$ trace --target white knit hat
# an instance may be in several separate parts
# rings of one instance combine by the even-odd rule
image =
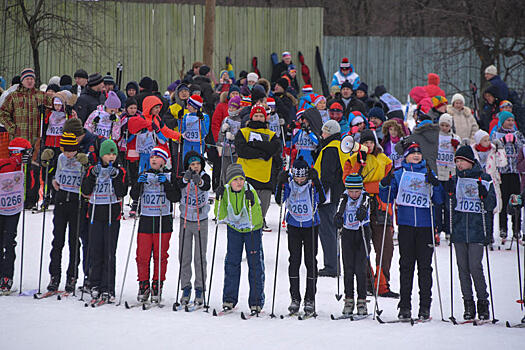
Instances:
[[[450,114],[446,113],[445,113],[441,115],[439,119],[439,124],[445,123],[451,126],[452,128],[453,124],[453,118]]]
[[[257,82],[259,78],[257,74],[253,72],[249,72],[251,73],[248,73],[247,77],[247,81]]]
[[[474,136],[474,140],[476,144],[480,144],[481,140],[486,136],[489,136],[489,134],[485,131],[481,129],[477,131]]]
[[[494,75],[497,75],[497,68],[493,65],[488,66],[485,70],[485,74],[486,73]]]
[[[328,133],[326,134],[332,135],[340,132],[341,130],[340,124],[337,121],[333,120],[327,120],[322,127],[322,131]]]
[[[464,105],[465,103],[465,101],[464,96],[458,93],[454,94],[452,98],[451,103],[453,105],[455,101],[462,101]]]

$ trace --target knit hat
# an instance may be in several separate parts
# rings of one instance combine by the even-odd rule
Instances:
[[[118,154],[117,149],[117,147],[114,141],[110,139],[106,139],[108,140],[103,141],[100,147],[99,153],[100,157],[103,157],[104,155],[111,154]]]
[[[104,104],[104,105],[107,108],[118,109],[121,107],[121,102],[117,95],[114,91],[110,91]]]
[[[276,85],[277,84],[283,88],[285,90],[289,87],[289,83],[288,80],[282,77],[280,78],[276,81]]]
[[[296,120],[299,120],[302,116],[304,114],[305,110],[306,109],[303,108],[299,109],[296,113]]]
[[[199,156],[195,155],[191,156],[188,159],[186,167],[189,167],[190,164],[194,162],[201,162],[201,158]]]
[[[290,64],[288,67],[288,72],[296,71],[297,70],[295,65],[294,64]]]
[[[302,93],[306,95],[307,94],[313,93],[313,89],[312,85],[308,84],[307,84],[302,87]]]
[[[189,91],[189,88],[187,84],[183,83],[182,83],[178,85],[176,89],[177,93],[181,91],[185,90]]]
[[[259,105],[256,105],[252,107],[250,114],[250,119],[252,119],[255,114],[263,114],[266,120],[267,116],[267,114],[265,109],[264,107]]]
[[[446,105],[448,101],[447,100],[445,97],[441,96],[435,96],[431,98],[432,103],[433,107],[437,109],[438,108],[443,105]]]
[[[32,147],[30,142],[25,139],[20,137],[16,137],[9,142],[8,149],[11,154],[20,153],[24,150],[27,149],[31,149]]]
[[[139,83],[139,87],[141,87],[146,90],[152,90],[153,81],[150,77],[146,76],[142,78]]]
[[[168,160],[170,157],[169,149],[164,145],[163,144],[159,144],[151,150],[150,154],[150,158],[152,156],[157,156],[163,159],[165,164],[169,161]]]
[[[132,105],[137,105],[138,107],[138,103],[136,99],[132,96],[133,97],[128,97],[126,100],[125,104],[125,108],[127,108]]]
[[[475,164],[475,157],[471,146],[466,145],[462,145],[456,152],[455,156],[455,160],[457,159],[461,159],[466,161],[472,164]]]
[[[55,91],[53,92],[58,93],[60,90],[60,86],[56,84],[49,84],[46,89],[46,93],[48,91]]]
[[[25,78],[32,77],[34,80],[36,77],[34,70],[31,68],[26,68],[22,70],[20,76],[20,82],[22,82]]]
[[[134,89],[137,93],[139,92],[139,88],[138,83],[134,81],[131,81],[126,84],[125,91],[128,91],[130,89]]]
[[[203,76],[207,75],[210,71],[212,69],[206,65],[202,65],[199,69],[199,75]]]
[[[252,82],[257,82],[258,78],[259,80],[259,75],[258,77],[257,73],[251,72],[247,74],[247,81]]]
[[[324,132],[330,135],[333,135],[341,132],[341,128],[338,122],[334,120],[329,120],[323,124],[322,128],[322,132]]]
[[[51,84],[59,85],[60,81],[60,77],[56,76],[53,76],[49,79],[48,84],[49,85],[53,85]]]
[[[382,108],[378,107],[374,107],[370,109],[368,113],[368,118],[370,119],[373,117],[377,118],[383,121],[383,122],[386,120],[384,112]]]
[[[159,90],[159,86],[157,81],[156,80],[152,80],[152,92],[158,92]]]
[[[387,90],[385,86],[383,85],[379,85],[375,87],[374,91],[374,95],[371,97],[375,97],[373,96],[380,98],[383,94],[387,93]]]
[[[502,108],[507,107],[512,107],[513,105],[510,101],[506,100],[502,100],[504,101],[501,101],[499,105],[499,109],[502,110]]]
[[[104,84],[111,85],[116,85],[116,83],[113,77],[112,77],[110,72],[107,72],[103,79]]]
[[[342,105],[338,102],[336,102],[332,103],[329,107],[329,110],[342,112],[343,110],[343,109]]]
[[[364,92],[366,94],[368,94],[368,85],[366,83],[362,82],[357,88],[356,90],[360,90]]]
[[[241,164],[235,163],[229,165],[226,171],[226,175],[225,180],[226,178],[226,183],[230,184],[232,180],[236,178],[241,177],[244,179],[246,178]]]
[[[237,109],[241,107],[241,100],[240,96],[233,96],[228,102],[228,108],[232,107]]]
[[[201,96],[197,95],[192,95],[188,100],[188,104],[198,110],[200,110],[203,104],[203,100]]]
[[[83,69],[78,69],[74,74],[74,78],[83,78],[88,79],[88,73]]]
[[[451,103],[453,105],[455,101],[462,101],[464,105],[465,101],[464,96],[458,93],[457,93],[455,94],[454,94],[452,98]]]
[[[326,97],[322,95],[317,95],[312,102],[314,106],[317,106],[318,103],[322,101],[325,101],[326,103]]]
[[[243,70],[239,73],[239,77],[238,81],[239,80],[246,78],[247,78],[247,75],[249,73]]]
[[[67,75],[62,75],[60,79],[60,86],[63,86],[72,85],[72,80],[71,76]]]
[[[63,128],[63,133],[72,133],[76,135],[77,137],[81,136],[85,134],[85,131],[81,120],[77,118],[70,118],[65,121]]]
[[[403,156],[406,157],[410,154],[418,152],[418,153],[422,153],[420,146],[418,143],[412,142],[412,143],[408,145],[409,146],[405,148]]]
[[[268,107],[273,108],[271,109],[275,109],[276,105],[275,99],[270,97],[267,98],[267,103]]]
[[[251,97],[252,103],[252,104],[267,97],[265,88],[261,85],[259,84],[255,84],[252,89]]]
[[[450,114],[446,113],[443,113],[439,119],[439,124],[440,124],[444,123],[449,125],[451,128],[453,125],[453,118]]]
[[[235,91],[240,93],[240,89],[239,86],[235,85],[236,84],[231,84],[229,89],[228,92],[228,98],[229,98],[231,93]]]
[[[285,50],[282,54],[282,58],[288,57],[292,57],[291,56],[290,52],[286,51]]]
[[[494,65],[490,65],[485,69],[484,73],[488,74],[497,75],[497,69]]]
[[[54,97],[53,100],[53,105],[63,105],[63,103],[62,99],[58,97]]]
[[[251,96],[242,96],[241,101],[241,107],[244,107],[251,106]]]
[[[348,88],[352,90],[353,90],[353,86],[349,81],[345,81],[341,86],[341,91],[344,88]]]
[[[168,85],[167,90],[167,91],[171,93],[176,91],[177,90],[177,86],[180,84],[180,80],[176,80],[178,81],[172,82],[172,83]]]
[[[427,81],[429,85],[439,85],[440,82],[440,78],[438,74],[434,73],[429,73],[427,76]]]
[[[347,175],[345,179],[344,184],[346,189],[363,189],[363,180],[361,176],[359,174],[355,173],[350,173],[352,174]]]
[[[514,118],[515,120],[515,116],[510,112],[506,111],[502,111],[497,114],[499,121],[500,124],[502,125],[506,120],[510,118]]]
[[[101,74],[99,73],[95,73],[88,76],[88,86],[90,87],[98,85],[103,82],[103,78]]]
[[[351,124],[351,126],[355,126],[361,123],[364,123],[365,122],[364,117],[360,116],[356,116],[352,119]]]
[[[302,156],[299,156],[294,162],[291,171],[293,176],[296,177],[307,177],[309,169],[309,166]]]
[[[341,68],[351,68],[351,66],[348,58],[346,57],[344,57],[341,62],[340,67]]]
[[[63,151],[71,152],[78,151],[79,145],[78,147],[78,142],[77,137],[74,133],[64,132],[61,137],[60,141],[60,145]]]
[[[373,141],[375,144],[376,140],[376,139],[373,131],[369,129],[366,129],[362,131],[360,137],[360,143],[362,144],[367,141]]]
[[[480,144],[481,140],[486,136],[490,136],[489,135],[485,130],[480,129],[475,133],[474,138],[474,140],[476,144]]]

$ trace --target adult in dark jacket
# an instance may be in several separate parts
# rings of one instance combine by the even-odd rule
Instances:
[[[490,134],[490,125],[492,121],[498,119],[497,115],[499,112],[499,105],[500,101],[497,96],[499,92],[497,87],[490,85],[483,93],[483,97],[484,103],[481,109],[480,116],[480,128],[486,131]]]
[[[439,134],[439,125],[433,123],[428,119],[424,120],[420,120],[414,129],[412,134],[396,144],[395,151],[399,154],[403,154],[404,152],[403,146],[414,142],[420,145],[421,151],[424,159],[433,171],[437,174],[437,167],[436,163],[438,150]]]
[[[378,103],[380,103],[387,118],[387,119],[396,118],[404,119],[404,115],[403,113],[402,106],[399,100],[389,93],[384,85],[379,85],[374,89],[374,93],[372,97],[376,97],[378,99]]]
[[[353,94],[353,88],[351,82],[345,81],[341,87],[341,99],[342,105],[344,109],[343,115],[347,120],[350,113],[354,111],[360,111],[363,115],[367,116],[367,110],[365,104],[360,100]]]
[[[291,54],[287,51],[286,51],[282,53],[282,61],[277,64],[273,66],[271,78],[271,82],[272,84],[277,82],[281,76],[283,72],[287,72],[288,70],[288,66],[292,63],[292,59]]]
[[[103,79],[102,75],[99,73],[95,73],[90,75],[88,79],[88,83],[85,89],[83,90],[74,107],[78,117],[79,117],[84,124],[88,117],[97,107],[105,102],[105,97],[102,91],[104,86]]]
[[[355,94],[357,98],[365,104],[367,114],[370,109],[374,107],[375,102],[368,94],[368,87],[366,83],[362,82],[358,87],[356,90]]]
[[[87,85],[88,79],[88,73],[83,69],[78,69],[74,74],[75,85],[73,85],[70,91],[75,95],[80,96],[81,92],[84,90]]]
[[[497,73],[497,68],[493,65],[489,65],[485,70],[484,75],[486,80],[493,86],[497,88],[496,97],[500,100],[504,100],[508,99],[509,94],[509,90],[507,85],[501,78]]]
[[[211,72],[210,67],[204,65],[199,68],[199,75],[193,77],[192,85],[194,84],[200,86],[201,96],[204,102],[203,108],[208,115],[212,116],[214,111],[215,105],[216,95],[212,87],[210,78]]]
[[[280,119],[284,119],[286,125],[295,120],[296,109],[297,103],[297,99],[291,94],[285,91],[287,90],[289,84],[287,80],[283,78],[280,78],[275,85],[273,94],[275,99],[276,107],[276,112]]]

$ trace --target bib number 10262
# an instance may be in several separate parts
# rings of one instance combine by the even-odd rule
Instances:
[[[425,207],[429,206],[428,205],[428,198],[420,195],[418,194],[412,194],[404,192],[401,196],[404,203],[409,204]]]

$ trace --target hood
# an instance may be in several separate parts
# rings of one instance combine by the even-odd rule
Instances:
[[[320,113],[318,109],[316,108],[309,108],[303,113],[302,117],[308,121],[312,130],[313,131],[315,135],[319,137],[321,134],[322,122],[322,118]]]
[[[135,81],[131,81],[126,84],[125,91],[126,91],[131,88],[136,90],[137,94],[140,92],[138,83]]]
[[[398,118],[393,118],[383,123],[382,128],[383,135],[387,135],[388,133],[389,128],[392,127],[396,128],[400,137],[406,136],[410,133],[404,124],[403,120],[402,120]]]
[[[154,95],[150,96],[148,96],[144,99],[142,104],[143,110],[143,114],[146,116],[150,116],[150,112],[153,107],[157,105],[163,105],[161,99]]]
[[[402,165],[402,166],[405,170],[409,171],[418,172],[425,172],[427,171],[426,166],[426,162],[423,158],[421,162],[416,164],[411,163],[407,163],[403,158]]]
[[[478,161],[476,159],[476,161],[472,168],[466,170],[460,171],[456,169],[456,172],[458,177],[467,178],[479,178],[483,173],[483,171]]]
[[[431,144],[432,144],[436,142],[436,136],[435,134],[439,133],[439,127],[437,124],[433,124],[429,121],[431,123],[425,123],[422,125],[415,128],[413,132],[415,135],[419,135],[425,139],[425,140]]]
[[[204,158],[198,153],[195,151],[191,150],[185,155],[184,160],[184,166],[185,170],[189,170],[189,166],[188,162],[190,158],[195,156],[198,157],[199,157],[201,165],[201,171],[203,171],[205,170],[205,166],[206,164]]]
[[[266,95],[268,95],[270,91],[271,84],[270,83],[267,79],[263,78],[259,78],[257,82],[257,84],[258,84],[264,87],[265,91],[266,91]]]
[[[375,87],[374,92],[374,96],[379,98],[380,97],[388,91],[384,85],[379,85]]]
[[[440,81],[440,78],[438,74],[433,73],[429,73],[427,77],[428,85],[439,85]]]
[[[412,89],[409,94],[416,104],[418,104],[424,99],[429,97],[428,93],[425,88],[421,86],[417,86],[413,88]]]

